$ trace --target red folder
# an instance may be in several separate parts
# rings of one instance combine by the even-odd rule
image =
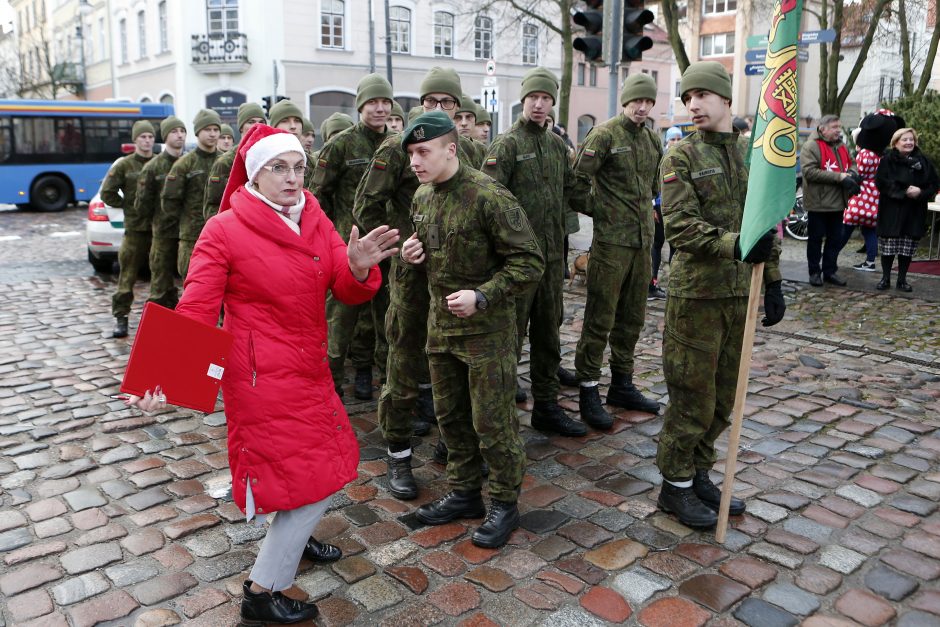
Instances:
[[[189,318],[149,301],[144,308],[121,387],[122,392],[140,396],[159,385],[168,399],[166,403],[209,413],[213,411],[234,337],[229,332]]]

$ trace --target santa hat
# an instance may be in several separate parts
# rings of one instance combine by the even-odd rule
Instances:
[[[256,124],[245,133],[239,144],[229,178],[220,205],[220,212],[230,208],[229,198],[238,188],[253,181],[262,167],[270,160],[285,152],[294,152],[303,157],[307,157],[300,142],[295,135],[286,131],[262,124]]]

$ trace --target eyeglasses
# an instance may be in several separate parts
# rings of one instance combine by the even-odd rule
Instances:
[[[282,177],[286,177],[291,170],[299,178],[303,178],[307,168],[305,164],[303,164],[292,167],[279,163],[274,165],[266,165],[261,167],[267,169],[277,176]]]
[[[457,105],[457,101],[451,98],[446,98],[439,100],[433,97],[427,96],[421,102],[426,109],[436,109],[439,104],[441,108],[445,110],[453,110]]]

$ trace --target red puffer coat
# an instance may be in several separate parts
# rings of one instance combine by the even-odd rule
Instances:
[[[289,510],[324,499],[356,478],[359,453],[356,438],[340,399],[336,395],[327,359],[327,327],[324,304],[328,289],[343,303],[358,304],[370,300],[381,284],[379,268],[373,266],[366,281],[359,283],[349,269],[345,244],[308,191],[298,237],[271,208],[241,187],[231,197],[231,208],[208,220],[195,246],[177,312],[209,324],[217,323],[220,307],[224,304],[224,328],[234,334],[234,343],[222,382],[228,429],[229,458],[235,503],[244,511],[247,484],[250,480],[257,514]]]

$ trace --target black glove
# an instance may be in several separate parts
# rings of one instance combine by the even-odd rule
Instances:
[[[850,174],[851,175],[842,179],[841,184],[848,196],[854,196],[860,193],[861,189],[860,185],[856,178]]]
[[[780,280],[766,284],[764,298],[764,311],[765,315],[762,321],[762,326],[767,327],[772,326],[778,323],[783,319],[786,309],[785,303],[781,288],[781,282]]]
[[[740,235],[735,243],[734,254],[734,259],[736,260],[754,264],[768,261],[771,255],[776,235],[776,230],[772,229],[766,233],[756,242],[747,255],[742,260],[740,245]]]

